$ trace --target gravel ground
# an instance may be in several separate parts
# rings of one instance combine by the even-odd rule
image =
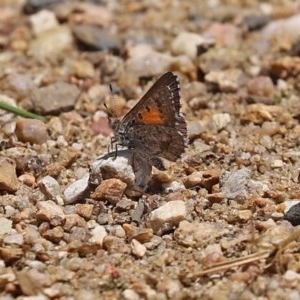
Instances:
[[[0,110],[0,299],[123,299],[127,300],[146,299],[300,299],[300,199],[299,185],[300,177],[300,99],[300,2],[293,0],[252,1],[217,0],[197,1],[105,0],[101,1],[1,0],[0,5],[0,100],[40,115],[40,119],[28,119]],[[96,159],[107,153],[112,134],[108,119],[109,112],[121,117],[132,107],[160,76],[169,71],[177,75],[180,82],[182,111],[187,121],[189,142],[185,152],[176,163],[165,161],[167,171],[153,170],[145,191],[136,190],[136,181],[127,152],[121,150],[117,158]],[[141,168],[137,177],[149,179],[146,169]]]

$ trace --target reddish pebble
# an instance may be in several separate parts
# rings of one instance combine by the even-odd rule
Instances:
[[[121,199],[127,186],[127,184],[118,179],[112,178],[113,179],[109,179],[102,181],[102,182],[91,195],[91,198],[95,200],[100,200],[109,201],[110,203],[115,204]]]
[[[274,85],[270,77],[264,76],[260,76],[250,80],[248,83],[248,90],[250,94],[258,96],[268,97],[272,97],[274,92]]]

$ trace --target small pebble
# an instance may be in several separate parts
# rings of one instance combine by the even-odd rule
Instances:
[[[242,70],[238,69],[228,69],[224,71],[212,71],[207,74],[206,73],[205,80],[209,86],[210,85],[212,89],[216,89],[226,93],[233,92],[235,92],[244,84],[245,80]]]
[[[88,300],[96,300],[98,296],[98,295],[97,291],[88,290],[88,289],[83,288],[79,290],[76,290],[76,294],[74,296],[74,300],[79,300],[83,299]],[[52,298],[54,298],[53,296]]]
[[[134,208],[135,206],[135,202],[129,199],[122,199],[116,204],[116,208],[121,211],[129,211],[129,210]]]
[[[218,263],[224,260],[225,258],[222,251],[220,244],[210,244],[202,251],[202,255],[203,257],[201,260],[201,262],[204,266],[209,267],[213,266],[213,265]]]
[[[155,233],[159,233],[161,234],[166,231],[170,230],[176,226],[183,220],[184,220],[187,214],[187,209],[184,201],[176,200],[178,201],[171,201],[167,203],[152,211],[149,216],[149,225]]]
[[[300,202],[289,208],[289,209],[285,214],[284,218],[288,221],[294,226],[300,225]]]
[[[272,139],[271,137],[267,135],[263,135],[260,139],[260,141],[259,141],[261,145],[265,147],[267,149],[271,149],[273,148],[273,144]]]
[[[76,101],[80,91],[75,85],[60,81],[55,82],[46,86],[34,89],[31,95],[31,99],[34,107],[34,110],[38,113],[45,115],[52,114],[57,114],[74,108]],[[62,98],[65,101],[61,101]]]
[[[5,263],[10,264],[17,261],[22,258],[24,254],[22,249],[20,248],[10,248],[0,247],[0,257]]]
[[[15,245],[22,246],[24,241],[24,239],[23,234],[17,233],[14,233],[6,235],[4,239],[3,238],[3,243],[7,245]]]
[[[96,175],[100,174],[102,178],[117,178],[126,183],[130,186],[134,186],[135,182],[135,176],[133,172],[132,168],[130,164],[131,157],[129,152],[125,152],[124,156],[119,150],[117,158],[111,157],[104,159],[101,157],[96,160],[92,163],[90,168],[91,170],[90,175]]]
[[[76,204],[75,206],[75,210],[77,214],[85,218],[86,219],[90,219],[91,216],[93,211],[94,205],[90,204]]]
[[[187,247],[196,247],[194,248],[202,247],[213,241],[217,238],[228,232],[228,229],[220,229],[218,225],[214,223],[207,222],[197,223],[192,223],[185,220],[181,221],[178,227],[174,232],[174,236],[179,243]]]
[[[275,121],[279,121],[281,117],[285,119],[287,115],[282,113],[284,112],[283,111],[281,107],[273,105],[267,105],[260,103],[256,103],[258,104],[254,104],[248,105],[243,114],[241,118],[242,118],[242,122],[247,123],[252,122],[252,123],[260,125],[267,121],[271,122]]]
[[[215,128],[219,131],[227,127],[231,122],[231,118],[230,114],[226,113],[217,113],[219,114],[214,114],[212,117],[214,125]]]
[[[12,221],[7,218],[2,217],[1,215],[0,218],[0,237],[3,238],[1,237],[11,232],[12,228]]]
[[[162,185],[166,193],[171,193],[182,190],[185,188],[182,182],[174,181],[169,182],[171,183],[167,183]]]
[[[70,50],[73,44],[74,40],[70,29],[66,26],[59,26],[45,31],[37,37],[30,42],[28,51],[28,55],[32,57],[37,61],[43,63],[47,61],[54,62],[64,57],[66,53]],[[63,98],[52,98],[52,102],[55,99],[65,99]],[[59,101],[63,103],[65,101]],[[52,46],[55,45],[55,47]]]
[[[130,244],[131,248],[133,254],[139,258],[141,258],[146,254],[146,250],[147,250],[145,246],[138,241],[134,239],[133,238]]]
[[[118,226],[115,226],[112,232],[113,235],[120,238],[125,238],[126,236],[126,235],[125,231],[121,225],[116,225]]]
[[[65,149],[62,149],[59,153],[57,161],[58,159],[58,161],[63,167],[68,168],[79,158],[80,154],[78,151],[77,151],[72,147],[65,147]]]
[[[62,240],[64,233],[64,231],[62,227],[61,226],[57,226],[52,229],[49,229],[42,233],[42,236],[46,239],[54,243],[58,243]]]
[[[225,173],[221,178],[220,181],[221,191],[224,195],[225,197],[229,199],[233,199],[237,197],[237,196],[242,197],[246,197],[248,193],[247,190],[247,184],[250,178],[250,170],[246,168],[243,168],[239,170],[234,172],[229,173]]]
[[[85,220],[77,214],[67,214],[65,217],[65,222],[63,225],[64,230],[70,232],[72,228],[76,226],[84,228],[88,227],[87,226],[87,224]]]
[[[234,69],[236,74],[240,73],[241,70],[238,69],[244,61],[244,57],[243,53],[232,47],[213,47],[206,52],[199,56],[197,60],[198,64],[197,64],[200,69],[205,75],[213,71],[216,71],[212,77],[213,81],[217,83],[222,83],[222,79],[227,79],[223,76],[229,72],[223,72],[219,70]],[[233,86],[236,89],[236,83],[237,76],[233,76],[230,81],[231,82],[229,86]],[[229,58],[230,56],[230,60],[226,59],[225,58]],[[232,81],[233,77],[235,79]]]
[[[273,168],[282,168],[284,166],[284,162],[280,159],[276,159],[272,161],[271,166]]]
[[[95,224],[95,226],[91,231],[92,236],[89,240],[90,242],[98,244],[102,246],[104,238],[107,236],[107,231],[106,233],[105,227],[98,224]]]
[[[135,225],[128,224],[124,224],[123,227],[126,233],[126,235],[129,239],[130,240],[134,239],[138,241],[138,242],[145,243],[149,242],[152,239],[153,235],[153,230],[150,228],[140,228],[133,226]]]
[[[270,16],[263,14],[251,14],[247,15],[243,18],[242,23],[244,25],[251,31],[260,29],[267,25],[270,21],[271,20]]]
[[[131,251],[129,247],[125,242],[124,239],[119,238],[114,236],[111,236],[107,235],[103,240],[103,248],[107,250],[109,254],[116,253],[130,253]]]
[[[118,39],[111,34],[106,30],[104,30],[97,26],[82,25],[78,25],[73,28],[73,32],[75,36],[81,44],[82,43],[87,48],[93,50],[106,50],[119,51],[119,49],[121,45]]]
[[[299,282],[300,280],[300,275],[296,272],[292,270],[287,270],[285,274],[283,276],[285,280],[290,281],[294,281]]]
[[[22,99],[28,95],[35,86],[34,82],[30,74],[25,74],[17,73],[13,72],[13,73],[8,74],[4,80],[2,87],[5,88],[16,97],[17,100]],[[10,99],[6,96],[5,98],[5,95],[1,95],[1,100],[7,102],[15,107],[16,105],[15,101],[12,100],[14,99],[8,100]]]
[[[24,174],[23,174],[18,177],[18,181],[28,186],[28,187],[32,187],[33,188],[37,186],[35,185],[37,185],[35,180],[36,180],[34,176],[30,174],[26,173]]]
[[[81,269],[83,269],[84,265],[83,267],[83,260],[81,258],[77,257],[73,257],[71,258],[66,263],[66,268],[69,270],[73,271],[77,271]]]
[[[54,28],[58,26],[58,22],[55,16],[54,12],[47,10],[41,10],[35,14],[31,15],[29,19],[30,23],[31,23],[32,29],[35,35],[37,36],[50,29]]]
[[[172,51],[175,55],[179,55],[184,54],[186,55],[193,60],[197,57],[198,53],[198,48],[201,47],[208,47],[214,43],[213,39],[209,39],[202,36],[198,34],[189,32],[181,32],[174,40],[171,45]]]
[[[240,219],[240,220],[245,221],[247,221],[251,219],[253,215],[251,211],[249,210],[240,210],[238,213],[238,215]]]
[[[54,201],[50,200],[46,201],[41,201],[37,203],[38,210],[36,214],[36,216],[37,220],[49,222],[52,226],[56,226],[60,225],[64,222],[66,217],[64,212],[61,206],[56,204]]]
[[[122,296],[123,296],[125,300],[139,300],[140,298],[139,294],[137,293],[132,289],[126,288],[128,289],[126,289],[122,292]]]
[[[95,200],[99,200],[111,202],[109,203],[116,205],[118,201],[120,201],[124,193],[127,186],[128,185],[119,179],[115,179],[111,178],[113,179],[109,179],[102,181],[102,182],[91,195],[91,198]]]
[[[198,186],[199,188],[203,178],[203,172],[197,171],[196,171],[194,172],[188,176],[187,177],[184,182],[186,188],[190,188]]]
[[[240,32],[237,27],[232,24],[226,23],[213,22],[211,26],[205,31],[204,30],[203,36],[207,38],[214,39],[214,40],[216,44],[221,46],[224,48],[228,47],[234,48],[235,44],[236,46],[239,41],[239,38]]]
[[[73,74],[78,77],[81,78],[86,78],[91,77],[92,79],[95,75],[95,70],[93,65],[91,62],[82,59],[82,60],[73,60],[70,66]]]
[[[225,198],[223,193],[212,193],[214,194],[209,194],[206,196],[207,200],[211,203],[222,203],[220,202],[224,201]]]
[[[153,237],[150,242],[144,243],[145,247],[149,250],[153,250],[157,248],[162,242],[162,237],[156,235],[154,236]]]
[[[109,216],[105,213],[100,213],[97,218],[97,222],[101,225],[105,225],[108,224],[109,220]]]
[[[46,176],[39,180],[38,185],[42,193],[46,196],[48,200],[56,200],[57,196],[61,195],[61,189],[59,184],[57,181],[57,180],[50,176]]]
[[[15,131],[16,135],[20,141],[24,142],[28,142],[32,144],[41,144],[46,142],[49,138],[46,125],[42,121],[33,119],[18,118]]]
[[[162,74],[173,67],[180,70],[181,68],[183,72],[192,74],[195,73],[195,67],[188,56],[182,55],[174,57],[166,53],[157,52],[148,45],[137,45],[134,47],[130,48],[129,57],[125,63],[126,74],[128,73],[137,78],[144,77],[160,76]]]
[[[30,296],[32,296],[28,298],[36,297],[38,293],[38,291],[42,289],[51,285],[52,284],[52,280],[51,280],[49,275],[43,272],[41,272],[35,269],[30,269],[25,271],[23,270],[21,271],[17,271],[16,274],[20,287],[22,291],[25,295]]]
[[[19,185],[16,174],[16,165],[15,161],[7,157],[0,156],[0,190],[10,192],[14,192],[18,189]]]
[[[71,228],[70,234],[66,240],[69,243],[80,241],[83,242],[87,242],[90,237],[90,232],[85,228],[74,226],[76,227]]]
[[[300,33],[299,25],[300,23],[300,17],[298,14],[294,15],[292,13],[291,17],[276,20],[272,20],[272,21],[268,23],[268,25],[264,27],[261,33],[262,34],[262,38],[271,39],[275,40],[273,39],[280,38],[284,32],[285,36],[285,39],[289,38],[290,42],[291,42],[295,40],[299,37]]]
[[[206,131],[206,126],[201,121],[197,120],[195,121],[191,121],[187,123],[188,135],[189,140],[193,140],[200,136],[201,134],[202,133]],[[209,150],[209,147],[208,148]]]
[[[88,184],[89,176],[88,174],[81,179],[77,180],[69,185],[63,192],[64,199],[64,203],[67,204],[71,204],[79,200],[79,199],[83,197],[83,196],[86,192],[88,188]]]
[[[267,121],[262,124],[261,131],[262,134],[265,135],[273,136],[279,133],[284,133],[284,131],[283,129],[277,121],[269,122]]]
[[[254,95],[266,97],[273,97],[273,92],[274,94],[275,89],[274,85],[270,77],[262,76],[258,76],[260,77],[256,77],[250,80],[249,81],[247,85],[249,93]]]
[[[16,209],[9,205],[8,205],[6,206],[5,207],[5,212],[4,216],[7,218],[11,218],[16,212]],[[1,223],[1,217],[0,219],[0,228],[3,225],[4,225],[4,229],[5,228],[5,224],[2,224]],[[1,233],[0,231],[0,235],[1,237]]]

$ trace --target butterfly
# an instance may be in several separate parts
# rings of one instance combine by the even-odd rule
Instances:
[[[183,153],[188,141],[187,134],[187,125],[184,117],[180,112],[180,88],[178,78],[173,72],[167,72],[158,79],[148,91],[140,100],[121,120],[116,118],[110,118],[110,124],[114,132],[111,143],[129,148],[133,157],[132,164],[135,173],[140,172],[140,168],[144,166],[153,166],[160,170],[166,170],[161,157],[170,161],[176,161]]]

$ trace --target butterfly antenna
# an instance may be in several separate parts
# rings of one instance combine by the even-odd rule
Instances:
[[[106,101],[105,100],[103,104],[106,110],[106,114],[107,113],[109,118],[111,118],[115,117],[115,113],[114,115],[112,108],[108,106]],[[112,95],[113,93],[113,91],[111,83],[109,86],[110,92]]]
[[[112,107],[115,108],[116,106],[116,93],[117,93],[113,88],[112,84],[109,85],[109,86],[111,94],[112,94]],[[112,114],[112,117],[118,117],[114,114]]]
[[[117,117],[112,108],[108,106],[106,102],[104,102],[104,106],[106,109],[108,115],[110,126],[112,126],[112,124]],[[112,84],[109,84],[109,88],[112,95],[112,97],[111,106],[114,107],[116,106],[116,101],[115,94],[116,94],[113,89]],[[110,145],[108,145],[108,153],[109,153],[114,150],[114,144],[116,141],[114,137],[113,138],[112,136]],[[116,143],[115,146],[115,154],[114,159],[116,159],[118,150],[117,145]]]

